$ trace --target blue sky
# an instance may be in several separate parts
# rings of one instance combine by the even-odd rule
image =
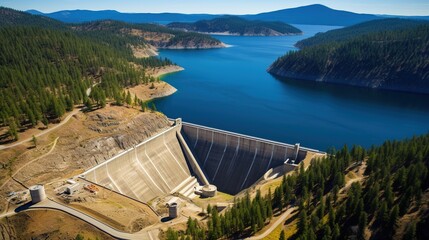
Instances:
[[[0,0],[0,5],[20,10],[35,9],[44,12],[51,12],[61,10],[83,9],[98,10],[112,9],[122,12],[168,12],[191,13],[211,13],[232,14],[257,13],[312,4],[319,3],[335,9],[351,11],[361,13],[408,15],[429,15],[429,0],[320,0],[316,1],[312,0],[214,0]]]

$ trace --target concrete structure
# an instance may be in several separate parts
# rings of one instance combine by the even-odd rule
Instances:
[[[204,197],[214,197],[216,195],[217,191],[217,187],[214,185],[208,184],[210,185],[204,185],[206,186],[202,187],[201,191],[201,195]]]
[[[291,145],[220,130],[188,123],[182,123],[181,119],[177,119],[172,127],[127,150],[87,171],[80,176],[90,181],[137,200],[144,202],[148,202],[153,199],[174,193],[178,193],[189,198],[196,197],[195,193],[199,193],[203,196],[210,197],[214,196],[218,190],[231,194],[235,194],[255,183],[270,169],[284,165],[285,171],[293,170],[301,160],[305,158],[308,151],[319,151],[300,147],[299,144]]]
[[[33,185],[35,186],[31,186],[29,189],[32,201],[33,204],[38,203],[42,201],[47,198],[46,197],[45,190],[43,185]]]
[[[270,169],[279,166],[283,165],[288,158],[293,159],[295,164],[292,164],[292,170],[306,155],[307,151],[319,151],[300,147],[299,144],[294,145],[286,144],[239,134],[206,127],[188,123],[183,123],[181,133],[183,136],[202,170],[211,183],[215,185],[221,191],[231,194],[235,194],[255,183],[259,179]]]
[[[143,202],[147,202],[155,198],[173,193],[178,192],[187,197],[194,197],[194,187],[199,185],[196,178],[192,176],[185,157],[176,135],[182,125],[178,124],[159,134],[151,138],[99,165],[87,171],[83,174],[86,179],[125,195]]]
[[[174,203],[169,204],[168,209],[169,207],[169,218],[174,219],[172,218],[176,218],[178,217],[179,207],[177,203],[176,202],[172,202]]]
[[[75,183],[68,186],[67,186],[65,191],[66,193],[71,195],[75,192],[79,190],[80,186],[79,188],[79,183],[76,183],[75,181]]]

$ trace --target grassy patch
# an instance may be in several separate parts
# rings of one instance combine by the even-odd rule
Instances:
[[[282,229],[282,225],[280,225],[272,231],[269,235],[264,238],[264,240],[278,240],[280,236],[280,234],[283,228]]]
[[[285,232],[285,236],[287,240],[288,239],[295,234],[296,234],[297,230],[298,230],[297,227],[298,220],[296,217],[292,222],[284,227]]]

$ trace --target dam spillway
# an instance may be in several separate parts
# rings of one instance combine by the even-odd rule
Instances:
[[[291,145],[193,124],[183,122],[177,118],[173,126],[141,143],[86,171],[81,176],[87,180],[142,202],[148,202],[156,198],[175,193],[191,198],[195,197],[195,191],[199,186],[212,184],[216,186],[218,190],[234,195],[254,184],[270,169],[284,165],[288,171],[293,170],[301,160],[305,158],[308,151],[319,152],[316,150],[300,147],[299,144]]]
[[[205,173],[210,183],[216,185],[219,190],[233,195],[251,186],[265,174],[269,169],[283,165],[289,160],[288,165],[293,169],[295,165],[305,158],[307,151],[318,151],[313,149],[301,148],[297,145],[286,144],[230,132],[188,123],[183,123],[181,131],[199,164]],[[293,160],[294,164],[291,164]]]

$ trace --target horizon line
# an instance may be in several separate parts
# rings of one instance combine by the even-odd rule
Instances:
[[[402,17],[400,16],[407,17],[429,17],[429,15],[401,15],[382,13],[374,13],[356,12],[348,10],[338,9],[332,8],[328,6],[321,4],[310,4],[308,5],[304,5],[296,7],[287,8],[283,8],[269,11],[253,13],[246,13],[242,14],[238,13],[206,13],[202,12],[194,13],[172,12],[130,12],[120,11],[113,9],[78,9],[80,8],[74,9],[64,9],[51,12],[44,12],[36,9],[32,9],[22,10],[25,12],[32,11],[36,11],[45,14],[49,14],[61,12],[66,11],[91,11],[95,12],[106,11],[113,11],[124,14],[172,14],[195,15],[231,15],[235,16],[256,15],[266,13],[274,12],[284,10],[295,9],[304,7],[315,6],[322,6],[329,9],[336,11],[340,11],[353,13],[358,14],[364,14],[378,16],[391,16]]]

